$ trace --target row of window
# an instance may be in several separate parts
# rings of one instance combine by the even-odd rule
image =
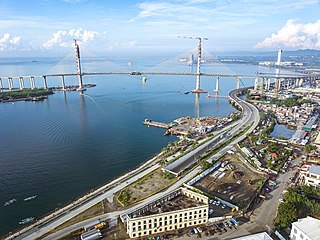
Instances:
[[[135,224],[131,224],[133,225],[132,230],[134,233],[136,230],[139,231],[154,228],[165,226],[169,224],[171,225],[172,224],[183,223],[183,222],[192,221],[192,216],[189,216],[189,221],[186,215],[183,221],[183,218],[179,218],[179,222],[178,223],[178,219],[170,220],[169,221],[165,220],[164,223],[164,225],[162,221],[156,222],[154,222],[153,226],[152,223],[149,223],[149,225],[145,224],[143,226],[139,225],[136,228]],[[194,217],[196,221],[196,219],[201,219],[202,217],[202,215],[199,215],[197,218],[196,214]],[[206,217],[206,214],[204,214],[203,217]]]
[[[161,232],[169,231],[175,229],[186,227],[199,224],[204,223],[207,221],[205,220],[198,220],[200,221],[196,221],[177,225],[173,226],[168,226],[164,227],[156,228],[152,230],[146,231],[147,230],[143,229],[145,231],[136,233],[133,231],[132,237],[138,237],[146,235],[149,235]]]
[[[195,210],[196,211],[185,212],[183,215],[182,213],[173,215],[170,215],[168,219],[168,216],[160,217],[159,217],[159,222],[161,222],[163,220],[173,219],[174,216],[174,219],[182,218],[184,214],[184,218],[187,219],[188,214],[189,212],[189,219],[192,219],[192,216],[194,216],[194,218],[197,218],[197,215],[195,214],[199,214],[198,217],[201,218],[202,216],[202,210],[200,209],[199,211]],[[147,224],[147,220],[142,220],[144,221],[139,221],[138,220],[137,225]],[[148,221],[149,224],[152,223],[152,220],[157,223],[158,219],[156,218],[152,219],[150,219]],[[208,209],[204,209],[203,211],[203,215],[205,218],[207,210]],[[136,222],[134,222],[133,221],[132,226],[136,226]]]

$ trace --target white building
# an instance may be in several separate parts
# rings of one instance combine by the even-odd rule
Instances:
[[[318,165],[306,165],[302,166],[300,173],[303,179],[304,184],[308,185],[309,186],[320,188],[320,166]]]
[[[249,235],[246,236],[233,239],[234,240],[272,240],[272,239],[266,232],[262,232],[260,233]]]
[[[178,229],[204,224],[208,222],[208,209],[209,211],[208,197],[202,195],[184,188],[180,188],[146,205],[136,209],[122,216],[121,217],[122,221],[126,223],[127,228],[127,232],[131,238],[138,238],[160,233],[165,232],[174,231]]]
[[[320,220],[308,216],[308,217],[301,219],[300,219],[296,222],[292,223],[292,227],[290,235],[290,239],[293,240],[320,240]]]

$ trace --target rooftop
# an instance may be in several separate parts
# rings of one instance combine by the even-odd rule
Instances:
[[[205,205],[204,204],[192,198],[190,198],[182,194],[166,202],[157,204],[156,207],[152,208],[149,210],[145,212],[140,214],[141,215],[136,217],[139,217],[151,215],[174,211],[201,206]]]
[[[262,232],[260,233],[249,235],[246,236],[233,239],[234,240],[272,240],[272,239],[266,232]]]
[[[309,173],[313,174],[320,175],[320,166],[318,165],[311,165],[308,170],[309,172]]]
[[[303,232],[311,239],[319,239],[320,233],[320,220],[317,219],[312,217],[307,216],[306,218],[299,219],[298,221],[293,223],[292,225],[296,226],[298,228]]]

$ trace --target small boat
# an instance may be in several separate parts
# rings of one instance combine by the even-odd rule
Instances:
[[[4,203],[4,206],[7,206],[12,204],[17,201],[16,199],[12,199]]]
[[[30,217],[23,219],[18,223],[21,225],[22,225],[32,222],[34,219],[34,217]]]
[[[190,92],[191,91],[187,91],[183,94],[189,94]]]
[[[36,195],[32,196],[29,197],[25,198],[24,197],[24,201],[29,201],[34,199],[38,196]]]

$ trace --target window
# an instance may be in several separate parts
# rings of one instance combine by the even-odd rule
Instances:
[[[169,219],[172,219],[173,217],[174,216],[170,215]]]
[[[144,235],[148,234],[146,233],[148,232],[144,231]]]
[[[167,216],[166,217],[165,215],[164,220],[167,220]]]
[[[141,222],[139,220],[138,225],[141,225]]]
[[[197,211],[194,211],[194,214],[197,214]]]
[[[198,222],[194,221],[194,225],[198,224],[196,223]]]
[[[295,227],[294,231],[295,235],[297,233],[297,229]]]
[[[180,217],[179,222],[182,222],[182,218],[181,219]]]
[[[132,226],[135,226],[137,224],[134,222],[133,221]]]
[[[149,219],[149,223],[153,222],[151,221],[153,220]]]
[[[133,236],[134,237],[137,235],[134,233]]]
[[[170,219],[169,224],[172,224],[172,220],[171,221]]]
[[[158,227],[157,226],[157,223],[154,223],[154,228]]]
[[[152,224],[150,222],[149,227],[149,229],[152,228]]]
[[[132,230],[134,233],[136,230],[136,228],[134,226]]]
[[[181,214],[180,212],[179,217],[182,217],[182,213]]]
[[[174,221],[175,225],[177,223],[177,219],[175,219]]]
[[[199,213],[203,212],[201,211],[203,210],[199,210]]]
[[[303,234],[300,234],[300,239],[304,239],[304,238]]]
[[[146,224],[146,220],[144,220],[143,223]]]

